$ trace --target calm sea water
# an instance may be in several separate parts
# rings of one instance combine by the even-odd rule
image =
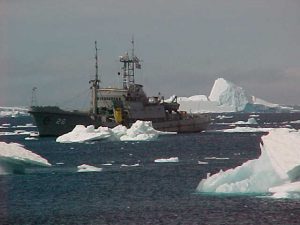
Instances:
[[[195,134],[180,134],[172,136],[165,136],[150,142],[114,142],[102,141],[85,144],[60,144],[55,142],[55,138],[41,138],[37,140],[25,140],[26,135],[12,135],[0,136],[0,141],[21,143],[28,149],[47,159],[53,165],[51,168],[27,169],[25,174],[0,175],[0,224],[300,224],[300,199],[275,199],[254,195],[212,195],[195,193],[195,190],[201,179],[205,178],[207,173],[213,173],[235,167],[250,159],[258,157],[260,153],[259,144],[262,133],[225,133],[207,132]],[[30,117],[12,118],[0,119],[0,125],[4,123],[11,123],[4,131],[13,131],[17,129],[33,130],[36,128],[22,128],[13,126],[22,125],[32,122]],[[102,172],[77,173],[77,166],[82,164],[86,164],[103,168]],[[179,163],[154,163],[155,159],[165,158],[178,157]],[[198,164],[199,160],[209,164]],[[211,126],[215,129],[216,125]]]

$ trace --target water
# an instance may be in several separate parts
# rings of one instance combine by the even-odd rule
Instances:
[[[0,136],[0,141],[22,143],[28,149],[47,159],[54,166],[46,168],[27,169],[25,174],[0,175],[0,224],[300,224],[300,199],[273,199],[266,196],[248,195],[214,195],[194,193],[201,179],[205,178],[207,173],[213,173],[235,167],[250,159],[257,158],[260,153],[259,144],[262,133],[221,133],[209,132],[195,134],[181,134],[173,136],[164,136],[155,141],[147,142],[113,142],[103,141],[85,144],[62,144],[56,143],[54,138],[43,138],[36,140],[24,140],[28,135],[14,135]],[[10,127],[0,130],[13,131],[19,128],[13,126],[31,123],[31,117],[0,119],[0,125],[4,123],[11,123]],[[102,172],[77,173],[77,166],[87,164],[102,168]],[[155,159],[165,158],[178,157],[179,163],[154,163]],[[199,160],[209,164],[198,164]],[[29,131],[35,128],[21,128]]]

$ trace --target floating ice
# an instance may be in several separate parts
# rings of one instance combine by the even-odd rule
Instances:
[[[221,130],[221,131],[231,133],[229,132],[235,133],[250,132],[268,132],[274,128],[261,128],[245,127],[236,127],[234,128]]]
[[[81,164],[83,165],[77,166],[78,171],[77,169],[77,172],[101,172],[102,170],[102,168],[100,168],[93,166],[85,164]]]
[[[0,166],[1,174],[20,173],[24,173],[26,168],[51,166],[51,165],[47,160],[36,154],[30,151],[25,149],[22,145],[15,143],[9,143],[9,144],[2,142],[0,142]]]
[[[152,122],[150,121],[137,121],[133,124],[132,124],[131,128],[128,129],[124,135],[120,137],[120,140],[123,141],[143,141],[152,140],[157,138],[161,132],[156,130],[152,127]]]
[[[204,165],[208,164],[208,162],[200,161],[198,161],[199,166],[200,165]]]
[[[300,192],[300,186],[299,182],[300,174],[300,153],[299,149],[300,143],[300,131],[284,128],[278,128],[270,131],[268,135],[262,137],[261,154],[258,159],[250,160],[239,166],[233,169],[230,169],[224,172],[222,171],[211,176],[208,174],[207,178],[202,180],[197,187],[197,191],[202,192],[229,193],[257,193],[276,192],[275,197],[286,197],[288,192]]]
[[[100,127],[96,130],[93,125],[88,126],[86,127],[82,125],[77,125],[72,131],[61,136],[59,136],[56,140],[56,142],[64,143],[81,142],[98,140],[107,138],[112,136],[113,132],[109,128],[105,127]]]
[[[168,134],[176,134],[173,132],[163,132],[155,130],[152,126],[152,121],[136,121],[128,130],[125,126],[119,125],[112,129],[105,127],[100,127],[95,129],[93,125],[86,127],[82,125],[77,125],[72,131],[57,138],[56,141],[62,143],[83,142],[88,141],[92,141],[104,139],[116,140],[127,141],[147,141],[156,139],[159,135]]]
[[[19,107],[0,107],[0,117],[13,117],[22,116],[26,116],[30,115],[28,113],[28,109]]]
[[[141,165],[138,163],[135,164],[129,165],[125,164],[121,164],[121,167],[136,167]]]
[[[14,126],[11,128],[35,128],[36,126],[30,123],[27,123],[29,124],[21,125]]]
[[[206,157],[203,159],[210,160],[227,160],[230,158],[226,157]]]
[[[297,121],[292,121],[289,123],[294,124],[299,124],[300,122],[300,120],[295,120]]]
[[[215,118],[222,119],[230,119],[234,117],[232,116],[219,115]]]
[[[38,140],[38,138],[34,137],[26,137],[25,140]]]
[[[244,122],[246,121],[238,121],[233,124],[254,124],[254,125],[258,124],[256,120],[254,119],[256,118],[252,118],[252,117],[247,120],[249,121]]]
[[[154,162],[158,163],[173,162],[179,162],[179,161],[178,157],[171,157],[169,158],[155,159]]]
[[[30,131],[20,130],[16,130],[12,132],[0,132],[0,136],[6,136],[21,135],[31,135],[31,132]]]

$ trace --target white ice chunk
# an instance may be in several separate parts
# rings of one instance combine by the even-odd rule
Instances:
[[[56,140],[56,142],[64,143],[81,142],[98,140],[107,138],[112,136],[113,134],[111,130],[109,128],[105,127],[100,127],[96,130],[93,125],[88,126],[86,127],[82,125],[77,125],[72,131],[63,135],[59,136]]]
[[[154,162],[158,163],[173,162],[179,162],[179,161],[178,157],[169,157],[171,158],[167,158],[155,159]]]
[[[128,129],[124,135],[120,137],[120,140],[123,141],[136,141],[140,140],[143,141],[152,140],[156,139],[159,135],[160,132],[156,130],[152,127],[152,122],[150,121],[137,121],[133,124],[132,124],[131,128]]]
[[[101,172],[102,170],[102,168],[100,168],[93,166],[85,164],[81,164],[83,165],[77,166],[78,171],[77,169],[77,172]]]
[[[208,177],[200,182],[197,188],[197,191],[202,192],[233,193],[265,193],[269,191],[277,191],[281,193],[284,192],[276,189],[270,189],[273,187],[285,184],[282,188],[286,187],[291,188],[288,184],[300,178],[300,153],[299,149],[300,143],[300,131],[284,128],[272,129],[269,134],[262,137],[263,144],[261,146],[261,154],[258,159],[250,160],[239,166],[233,169],[230,169],[225,172],[221,171],[218,173]],[[294,183],[293,189],[296,185],[295,191],[298,187],[298,184]]]
[[[255,125],[258,124],[256,120],[254,119],[256,118],[252,118],[252,117],[247,120],[249,121],[244,122],[246,121],[238,121],[233,124],[251,124]]]
[[[62,143],[83,142],[88,141],[92,141],[104,139],[108,139],[112,141],[116,140],[125,141],[147,141],[156,139],[159,135],[170,134],[177,134],[173,132],[163,132],[155,130],[152,126],[152,121],[137,121],[128,129],[125,126],[119,125],[112,129],[105,127],[100,127],[97,129],[94,128],[94,126],[90,126],[86,127],[82,125],[77,125],[72,131],[57,138],[56,141]]]
[[[268,132],[274,128],[261,128],[245,127],[236,127],[234,128],[221,130],[221,131],[231,133],[235,133],[250,132]]]
[[[2,170],[1,172],[5,174],[10,173],[24,173],[24,172],[26,168],[51,166],[51,165],[47,160],[36,154],[26,149],[22,145],[15,143],[9,143],[9,144],[2,142],[0,142],[0,166]]]

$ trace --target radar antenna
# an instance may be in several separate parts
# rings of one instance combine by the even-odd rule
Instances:
[[[135,84],[135,79],[134,77],[135,73],[135,69],[141,69],[140,59],[136,56],[135,57],[134,48],[134,40],[133,36],[131,41],[132,47],[132,52],[130,57],[127,51],[123,56],[120,56],[120,62],[124,63],[123,64],[122,70],[123,80],[123,89],[129,89],[130,86]]]

